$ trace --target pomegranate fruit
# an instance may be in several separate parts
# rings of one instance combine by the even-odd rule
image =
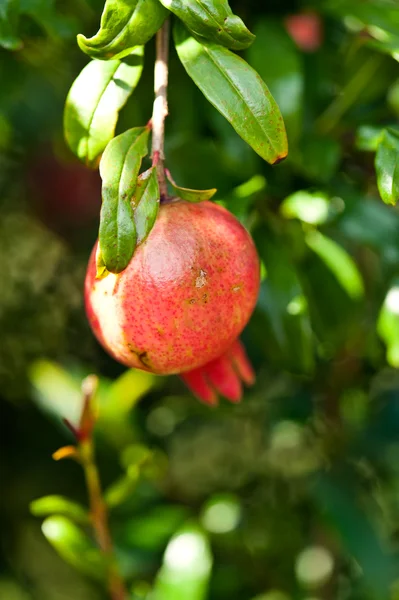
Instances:
[[[95,335],[107,351],[117,360],[125,365],[164,375],[191,372],[217,359],[222,361],[222,366],[216,374],[216,387],[220,387],[221,379],[235,366],[242,380],[249,383],[253,376],[250,365],[245,366],[242,346],[234,342],[248,321],[256,302],[259,286],[259,263],[255,247],[249,234],[233,215],[219,205],[209,202],[194,204],[179,200],[161,205],[157,220],[147,239],[138,247],[126,269],[118,274],[109,274],[101,279],[96,279],[96,243],[90,259],[85,282],[85,301],[88,318]],[[186,383],[194,389],[195,372],[191,377],[187,374]],[[203,397],[197,390],[197,394],[210,403],[214,403],[214,396]],[[231,389],[229,394],[236,398],[238,392]],[[236,359],[241,351],[241,361]]]

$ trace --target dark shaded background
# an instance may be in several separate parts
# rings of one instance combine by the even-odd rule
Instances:
[[[149,448],[153,455],[134,492],[112,509],[112,527],[120,561],[134,598],[165,600],[382,600],[399,598],[399,212],[383,204],[376,189],[373,148],[381,126],[397,124],[399,113],[399,67],[393,57],[373,47],[369,37],[387,29],[399,41],[399,18],[393,18],[396,1],[231,2],[258,38],[246,56],[268,83],[284,113],[290,140],[290,159],[272,169],[253,153],[197,91],[172,53],[170,80],[170,116],[167,123],[167,165],[180,185],[218,188],[217,199],[224,202],[253,233],[264,265],[259,305],[243,338],[259,378],[238,407],[223,402],[216,411],[198,404],[177,378],[155,378],[139,372],[127,372],[103,353],[88,329],[81,300],[86,261],[96,237],[100,199],[100,177],[77,163],[66,148],[62,132],[63,103],[71,83],[87,60],[75,43],[76,32],[95,33],[103,3],[96,0],[22,0],[20,19],[8,31],[0,20],[0,319],[1,494],[0,499],[0,600],[98,600],[105,597],[101,586],[60,559],[41,533],[41,520],[29,514],[30,501],[45,494],[62,494],[85,504],[84,476],[74,462],[53,463],[51,453],[71,440],[60,417],[75,417],[79,410],[79,387],[82,377],[93,371],[101,376],[98,458],[105,487],[128,472],[140,449]],[[153,42],[146,49],[146,68],[138,88],[121,113],[117,131],[146,123],[151,115]],[[287,16],[309,10],[322,30],[321,46],[309,30],[312,52],[299,48],[287,33]],[[204,542],[190,562],[190,539]]]

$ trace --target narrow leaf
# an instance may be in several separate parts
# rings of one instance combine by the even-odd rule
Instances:
[[[256,37],[249,31],[241,19],[232,12],[227,0],[159,0],[163,5],[180,18],[195,36],[201,41],[205,42],[210,41],[235,50],[241,50],[249,47]]]
[[[89,523],[89,515],[87,510],[81,505],[62,496],[54,495],[50,495],[38,499],[30,503],[30,510],[33,515],[39,517],[48,516],[53,514],[62,515],[68,517],[74,521],[81,524],[85,524]]]
[[[67,518],[63,516],[50,516],[42,523],[42,530],[45,537],[63,559],[79,571],[100,581],[104,580],[107,570],[106,564],[99,551],[85,534],[73,523]]]
[[[286,133],[280,110],[265,84],[260,77],[244,60],[228,50],[215,44],[201,44],[191,37],[183,25],[176,22],[175,31],[175,39],[178,55],[187,72],[209,101],[231,124],[239,135],[267,162],[274,164],[286,157],[288,150]]]
[[[195,190],[182,187],[177,185],[173,179],[169,171],[166,171],[167,178],[173,189],[173,190],[178,197],[190,202],[199,202],[209,200],[213,197],[217,190],[216,188],[205,190]]]
[[[101,155],[109,141],[113,138],[119,111],[124,105],[139,81],[143,67],[143,47],[137,47],[131,54],[123,59],[104,62],[95,60],[89,63],[82,71],[73,84],[67,97],[64,114],[64,128],[66,140],[72,151],[84,162],[89,166],[96,168]]]
[[[132,0],[128,3],[123,0],[107,0],[102,15],[100,29],[94,37],[87,38],[80,33],[77,38],[80,49],[93,58],[107,60],[121,58],[131,53],[134,47],[146,44],[151,37],[159,30],[168,13],[158,0]]]
[[[361,298],[364,294],[364,286],[362,278],[357,266],[354,261],[344,248],[331,239],[323,235],[319,232],[313,231],[306,236],[306,243],[323,261],[349,296],[354,300]]]
[[[137,234],[137,244],[142,243],[146,238],[150,232],[155,222],[159,208],[160,195],[157,177],[156,168],[152,167],[139,176],[135,194],[133,201],[134,218]]]
[[[102,188],[102,194],[103,202],[101,212],[99,234],[99,241],[102,259],[108,271],[117,273],[125,269],[133,254],[136,244],[136,232],[131,201],[135,191],[138,175],[142,160],[148,152],[148,144],[149,128],[144,127],[140,128],[133,128],[118,136],[109,143],[103,155],[100,165],[100,173],[103,181]]]
[[[378,187],[381,197],[385,203],[395,205],[399,199],[399,131],[392,129],[386,129],[382,135],[381,141],[378,146],[375,161],[375,165],[377,176],[377,181]]]

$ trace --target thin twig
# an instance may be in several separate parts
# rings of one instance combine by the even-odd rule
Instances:
[[[153,165],[156,166],[161,199],[167,198],[167,186],[164,167],[164,139],[165,119],[168,114],[167,92],[168,80],[168,67],[169,45],[170,23],[168,18],[161,29],[157,32],[156,41],[156,57],[154,75],[154,90],[155,96],[153,108],[152,123],[152,155]]]
[[[103,499],[99,474],[95,460],[94,443],[91,429],[87,430],[86,435],[83,435],[79,441],[79,453],[84,471],[89,498],[90,511],[93,528],[98,545],[106,560],[108,571],[108,585],[110,596],[112,600],[126,600],[127,594],[123,581],[117,569],[112,541],[109,529],[107,508]],[[88,415],[93,414],[93,407],[92,402],[97,386],[97,377],[91,376],[83,382],[82,389],[84,401],[84,414],[89,419]]]

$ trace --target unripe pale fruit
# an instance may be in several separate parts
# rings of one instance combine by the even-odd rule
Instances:
[[[246,324],[255,306],[259,287],[259,263],[255,247],[249,234],[233,215],[223,208],[211,202],[191,203],[177,201],[162,205],[154,227],[145,242],[138,246],[127,268],[119,274],[108,274],[104,279],[96,279],[96,244],[90,258],[85,285],[85,303],[90,324],[99,341],[114,358],[127,366],[139,368],[159,374],[176,374],[195,369],[219,357],[231,346]]]

